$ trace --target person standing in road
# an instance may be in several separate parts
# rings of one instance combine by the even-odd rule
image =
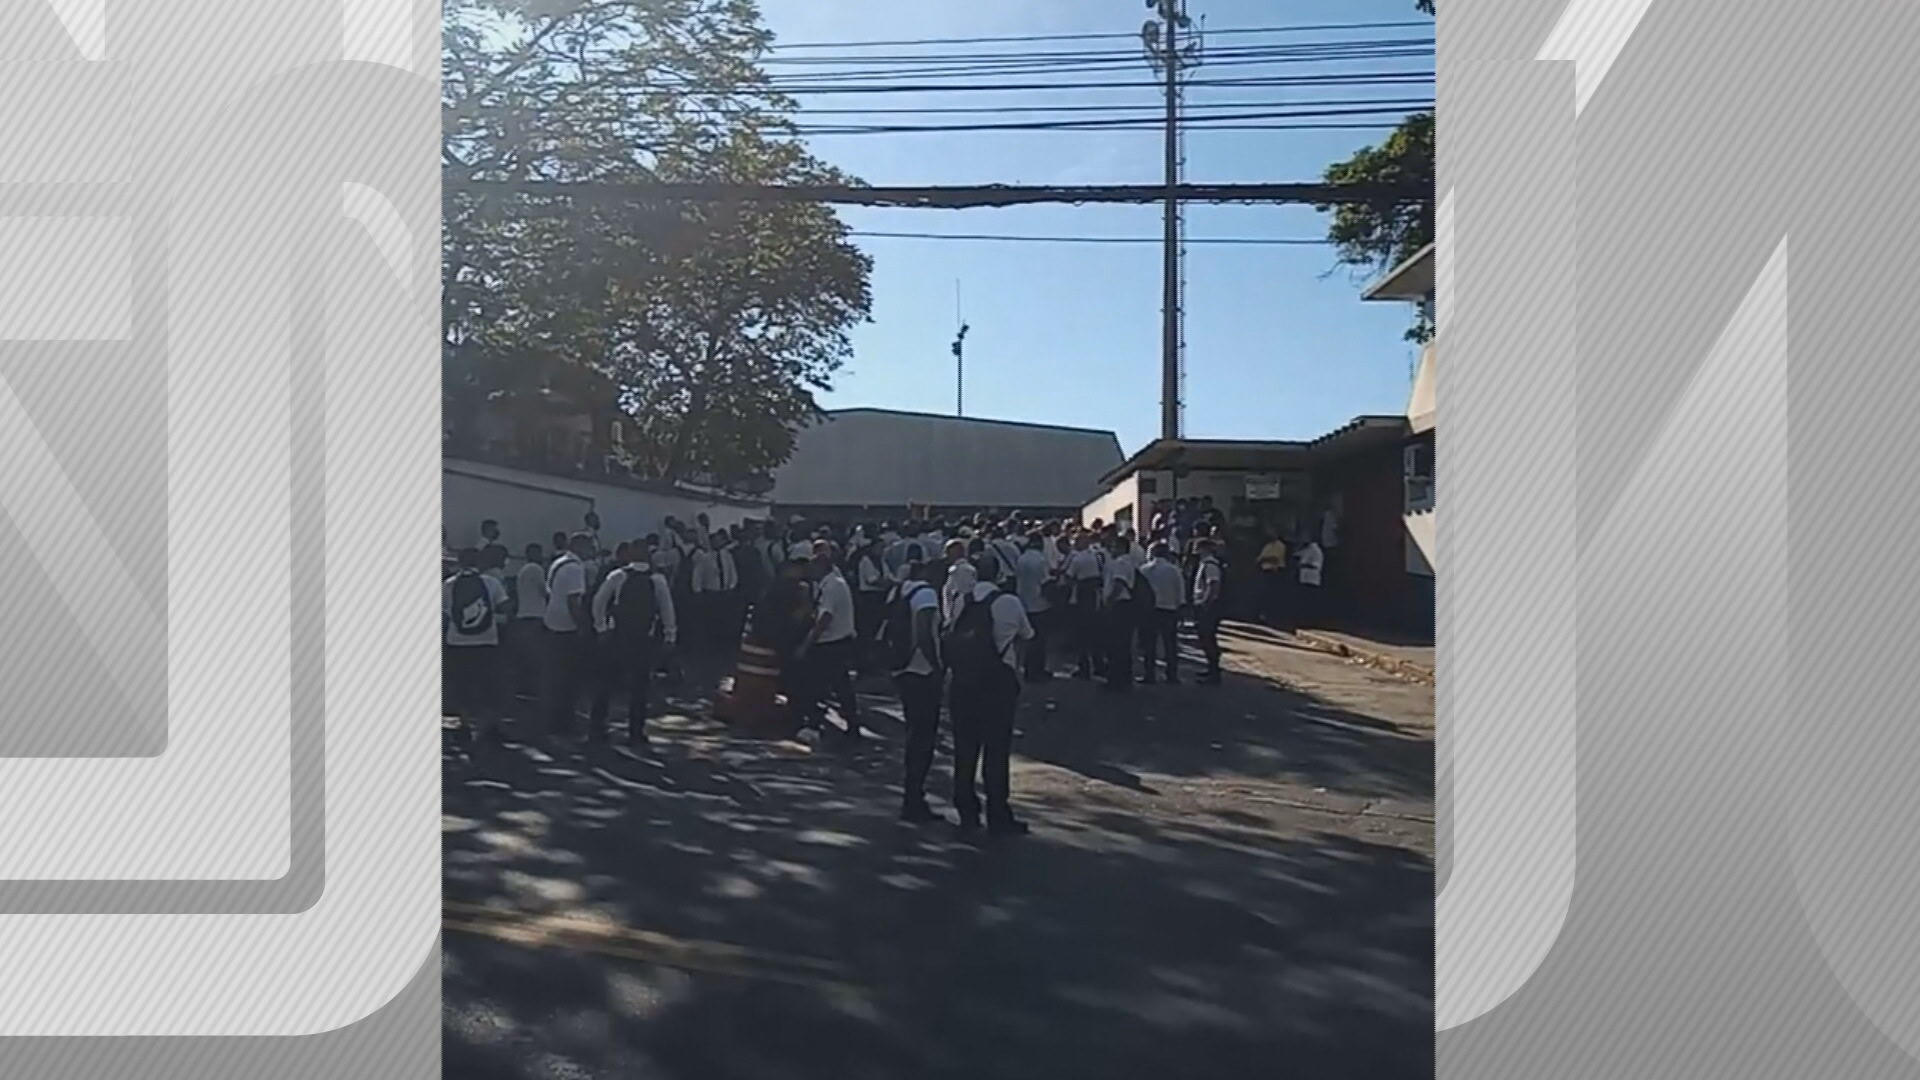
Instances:
[[[1135,596],[1137,563],[1117,534],[1108,538],[1115,550],[1104,560],[1104,582],[1102,592],[1102,616],[1106,644],[1105,659],[1106,689],[1117,692],[1130,692],[1134,679],[1133,652],[1138,620]]]
[[[499,664],[500,626],[506,619],[507,595],[503,584],[481,571],[481,555],[477,549],[467,548],[458,553],[458,571],[443,583],[443,627],[445,650],[443,708],[460,716],[465,730],[465,740],[470,744],[491,736],[499,715]]]
[[[1287,545],[1277,531],[1257,555],[1257,563],[1261,584],[1261,613],[1267,626],[1280,629],[1284,620],[1288,562],[1289,556]]]
[[[855,612],[859,655],[857,664],[862,671],[871,670],[875,667],[874,656],[881,624],[884,620],[890,583],[884,564],[884,541],[874,538],[865,543],[854,555],[852,568],[854,576]]]
[[[1093,678],[1097,657],[1104,657],[1104,643],[1101,636],[1100,608],[1102,599],[1103,571],[1102,561],[1092,545],[1090,534],[1082,531],[1074,537],[1074,549],[1063,565],[1062,575],[1069,589],[1069,611],[1071,616],[1073,645],[1076,659],[1074,678],[1085,680]]]
[[[1021,835],[1029,828],[1013,816],[1010,803],[1010,762],[1015,713],[1021,689],[1017,645],[1032,638],[1033,629],[1018,597],[981,580],[960,598],[955,616],[940,649],[951,672],[950,706],[954,730],[954,804],[962,833],[978,830],[983,813],[976,789],[976,772],[985,792],[985,821],[990,834]]]
[[[946,564],[941,593],[943,621],[946,625],[950,625],[961,601],[979,580],[979,574],[968,553],[969,545],[967,540],[957,537],[945,543]]]
[[[1015,561],[1015,576],[1018,597],[1026,610],[1034,632],[1024,651],[1024,673],[1027,682],[1039,682],[1051,679],[1049,644],[1054,615],[1052,598],[1048,595],[1053,575],[1044,548],[1045,542],[1041,534],[1035,533],[1027,537],[1026,548]]]
[[[1179,653],[1178,635],[1182,608],[1185,601],[1185,585],[1182,573],[1174,562],[1171,549],[1164,541],[1152,548],[1151,558],[1140,571],[1151,591],[1153,604],[1148,626],[1141,628],[1140,637],[1143,668],[1142,683],[1154,684],[1157,653],[1164,653],[1164,681],[1170,685],[1178,683]]]
[[[670,585],[650,564],[650,548],[644,540],[621,546],[627,552],[625,564],[611,572],[596,592],[592,604],[593,625],[606,648],[609,667],[620,674],[618,679],[610,677],[598,683],[590,711],[589,738],[604,741],[611,696],[617,683],[628,697],[628,742],[633,745],[647,744],[646,726],[652,678],[664,648],[671,648],[677,638],[677,625]]]
[[[1198,681],[1204,684],[1218,685],[1222,680],[1219,634],[1224,586],[1224,576],[1213,539],[1204,539],[1199,544],[1200,561],[1193,587],[1197,634],[1201,650],[1206,660],[1206,670]]]
[[[924,564],[915,559],[902,568],[903,579],[887,600],[887,625],[883,642],[889,654],[888,661],[902,706],[907,730],[903,776],[901,820],[914,825],[942,819],[926,804],[925,785],[937,745],[944,673],[939,646],[940,609],[936,590],[925,579]]]
[[[506,643],[517,695],[537,698],[541,666],[542,624],[548,604],[545,557],[541,544],[528,544],[524,553],[525,561],[515,578],[516,607],[513,620],[508,630]]]
[[[857,660],[855,609],[852,591],[836,563],[836,547],[830,540],[815,541],[811,566],[816,581],[816,618],[803,652],[810,677],[804,680],[809,689],[801,716],[808,717],[832,695],[845,725],[844,736],[850,742],[862,738],[852,671]]]
[[[1310,627],[1324,620],[1321,589],[1324,555],[1320,545],[1309,534],[1304,543],[1296,547],[1296,558],[1298,587],[1296,594],[1298,612],[1296,621],[1301,625]]]
[[[547,645],[547,734],[563,734],[573,730],[576,705],[592,670],[591,640],[592,633],[587,593],[587,561],[593,550],[593,538],[583,531],[568,538],[567,550],[551,567],[547,581],[548,602],[544,616]]]

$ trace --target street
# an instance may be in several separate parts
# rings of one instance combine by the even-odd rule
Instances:
[[[902,729],[884,681],[865,684],[862,703],[880,736],[855,749],[737,740],[705,717],[698,695],[673,698],[652,728],[658,756],[560,742],[550,756],[525,746],[447,751],[445,766],[444,1062],[448,1077],[768,1078],[1398,1076],[1431,1076],[1433,961],[1432,689],[1298,645],[1265,628],[1229,625],[1226,685],[1138,687],[1126,698],[1065,678],[1026,689],[1015,742],[1014,802],[1034,830],[1028,838],[962,840],[949,828],[896,822]],[[929,790],[948,813],[944,750]]]

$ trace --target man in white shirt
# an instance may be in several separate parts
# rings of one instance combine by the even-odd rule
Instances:
[[[547,575],[548,600],[544,616],[547,644],[548,732],[555,735],[573,729],[576,703],[592,672],[591,627],[587,593],[587,560],[593,552],[593,538],[584,532],[571,535],[567,551],[554,562]]]
[[[1092,678],[1097,658],[1103,655],[1104,646],[1101,636],[1100,609],[1104,582],[1103,563],[1093,547],[1091,535],[1085,531],[1075,534],[1072,554],[1064,561],[1061,575],[1067,583],[1074,650],[1076,658],[1075,679],[1087,680]]]
[[[849,741],[862,738],[852,671],[857,660],[857,627],[852,590],[837,566],[833,542],[822,540],[813,544],[812,573],[817,579],[815,623],[802,650],[810,677],[804,680],[808,689],[799,714],[809,723],[815,710],[830,696],[834,697],[845,726],[845,736]]]
[[[1018,561],[1022,552],[1022,545],[1008,538],[1004,527],[997,525],[991,529],[988,546],[994,553],[999,572],[995,581],[1004,589],[1017,587],[1016,577]]]
[[[1139,633],[1143,668],[1142,682],[1149,685],[1155,683],[1156,653],[1164,653],[1164,677],[1167,684],[1178,684],[1180,611],[1186,598],[1183,576],[1173,559],[1170,547],[1162,541],[1153,548],[1150,559],[1140,571],[1152,589],[1154,602],[1150,625],[1142,628]]]
[[[1116,692],[1130,692],[1134,679],[1133,652],[1138,620],[1134,602],[1135,576],[1138,565],[1125,543],[1117,534],[1111,538],[1115,551],[1109,554],[1104,563],[1102,597],[1102,612],[1107,650],[1105,656],[1106,688]]]
[[[689,630],[689,641],[698,648],[713,644],[717,637],[722,587],[722,570],[718,555],[705,541],[696,541],[691,554]]]
[[[902,704],[907,733],[903,778],[902,820],[916,825],[941,819],[926,803],[925,784],[937,744],[944,672],[939,647],[940,608],[936,589],[925,578],[924,563],[914,559],[902,568],[903,579],[886,602],[892,618],[905,617],[909,625],[903,636],[911,641],[909,658],[903,666],[894,661],[893,679]]]
[[[977,569],[969,558],[967,541],[956,537],[946,543],[944,551],[947,567],[942,592],[942,609],[944,622],[950,626],[962,597],[973,588],[979,579]]]
[[[1014,574],[1018,595],[1027,613],[1034,630],[1034,635],[1025,652],[1024,672],[1027,682],[1051,680],[1049,642],[1054,620],[1053,602],[1049,595],[1053,573],[1044,550],[1046,543],[1043,535],[1036,533],[1027,537],[1026,548],[1016,559]]]
[[[876,538],[857,549],[852,560],[853,583],[855,600],[857,636],[859,640],[859,665],[862,670],[871,670],[876,666],[873,662],[880,626],[884,618],[887,597],[891,584],[884,564],[884,543]]]
[[[470,548],[459,552],[459,569],[443,583],[444,709],[461,717],[467,742],[474,743],[483,735],[490,734],[499,712],[498,673],[501,623],[505,623],[508,599],[503,583],[481,572],[479,550]]]
[[[1297,599],[1301,624],[1311,627],[1321,615],[1321,589],[1324,561],[1324,553],[1319,543],[1309,534],[1305,544],[1296,549],[1297,578],[1299,586]]]
[[[676,615],[669,583],[650,565],[648,545],[643,541],[622,545],[627,561],[609,573],[592,599],[592,618],[610,675],[597,683],[589,716],[589,737],[595,741],[605,740],[610,699],[617,683],[628,696],[628,743],[642,746],[648,741],[645,730],[652,678],[663,648],[671,648],[677,637]]]
[[[525,561],[515,576],[515,615],[506,630],[506,645],[518,695],[537,696],[544,630],[543,622],[548,601],[546,586],[546,560],[541,544],[527,544],[524,554]]]
[[[1217,557],[1217,548],[1213,539],[1202,539],[1199,544],[1200,563],[1195,578],[1193,595],[1196,617],[1196,630],[1202,652],[1206,659],[1206,671],[1198,681],[1204,684],[1217,685],[1222,681],[1219,636],[1224,585],[1224,573]]]
[[[981,804],[974,785],[977,771],[986,796],[985,819],[989,832],[999,835],[1024,835],[1028,827],[1013,817],[1010,805],[1010,762],[1014,718],[1020,691],[1018,647],[1035,636],[1019,596],[1002,591],[990,583],[980,581],[960,597],[943,654],[952,668],[950,703],[954,728],[954,802],[962,832],[971,832],[981,825]]]

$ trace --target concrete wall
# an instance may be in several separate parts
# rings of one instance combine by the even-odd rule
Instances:
[[[1121,510],[1130,508],[1137,526],[1141,512],[1138,479],[1137,475],[1127,477],[1083,508],[1080,515],[1081,525],[1090,525],[1095,519],[1110,523],[1120,518]]]
[[[1403,521],[1407,536],[1406,549],[1406,569],[1408,573],[1428,577],[1435,577],[1436,518],[1433,510],[1418,513],[1404,514]]]
[[[617,542],[659,532],[666,515],[690,522],[704,511],[715,527],[729,527],[749,518],[766,518],[768,506],[719,501],[688,494],[678,495],[639,490],[599,482],[557,477],[494,465],[452,460],[443,463],[443,524],[449,543],[458,547],[477,539],[479,522],[487,517],[499,520],[510,551],[519,552],[529,541],[548,545],[553,532],[581,529],[585,512],[592,508],[602,519],[602,539],[610,547]]]

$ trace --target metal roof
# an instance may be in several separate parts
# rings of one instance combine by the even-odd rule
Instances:
[[[782,506],[893,506],[898,505],[1036,507],[1080,506],[1099,493],[1100,478],[1124,458],[1114,432],[1033,423],[865,408],[834,411],[797,433],[794,456],[776,473],[770,499]]]
[[[1421,301],[1435,290],[1434,246],[1430,243],[1395,267],[1361,293],[1364,300],[1386,300]]]
[[[1273,471],[1307,467],[1368,448],[1397,442],[1407,434],[1407,422],[1404,416],[1361,416],[1333,431],[1310,441],[1271,440],[1161,439],[1150,444],[1100,478],[1103,491],[1134,473],[1175,469]]]

